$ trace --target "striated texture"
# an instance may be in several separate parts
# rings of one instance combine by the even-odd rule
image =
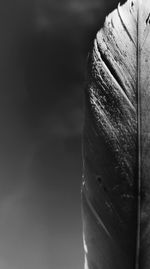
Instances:
[[[126,269],[135,268],[146,269],[150,268],[150,165],[150,33],[150,0],[138,0],[132,1],[128,0],[123,6],[118,5],[118,8],[109,15],[106,19],[103,27],[98,33],[94,42],[93,50],[88,59],[88,68],[87,83],[85,95],[85,111],[84,144],[83,149],[84,171],[82,190],[84,243],[85,253],[85,269]]]

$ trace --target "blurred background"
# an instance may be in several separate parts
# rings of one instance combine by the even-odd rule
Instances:
[[[0,128],[0,242],[0,269],[79,269],[83,268],[82,228],[80,198],[80,190],[82,174],[81,139],[83,120],[83,97],[86,63],[86,57],[93,44],[93,40],[98,30],[102,25],[106,15],[117,6],[117,0],[16,0],[0,0],[0,7]]]

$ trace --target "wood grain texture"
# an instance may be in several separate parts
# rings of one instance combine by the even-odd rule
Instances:
[[[110,14],[106,19],[103,27],[98,33],[94,42],[93,51],[89,54],[88,65],[87,84],[85,94],[85,117],[83,153],[84,167],[82,191],[83,217],[84,242],[85,254],[85,269],[126,269],[135,268],[146,269],[150,268],[150,33],[150,0],[137,0],[133,1],[129,0],[122,6],[118,5],[118,8]]]

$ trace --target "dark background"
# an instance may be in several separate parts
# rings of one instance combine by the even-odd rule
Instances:
[[[0,0],[0,7],[0,125],[1,129],[0,134],[0,268],[5,269],[83,269],[82,231],[80,197],[80,189],[82,174],[81,143],[81,137],[83,121],[83,97],[86,61],[87,54],[91,47],[96,33],[103,23],[105,15],[117,6],[117,1],[107,0],[17,0]]]

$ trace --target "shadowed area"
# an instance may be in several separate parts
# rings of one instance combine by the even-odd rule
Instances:
[[[80,206],[80,189],[82,173],[81,146],[81,136],[83,120],[83,94],[87,53],[92,46],[94,37],[104,20],[105,15],[117,5],[117,1],[83,0],[68,0],[56,1],[52,0],[18,1],[2,0],[0,4],[0,32],[1,36],[0,49],[0,122],[1,126],[0,139],[0,250],[0,269],[76,269],[83,268],[82,229]]]

